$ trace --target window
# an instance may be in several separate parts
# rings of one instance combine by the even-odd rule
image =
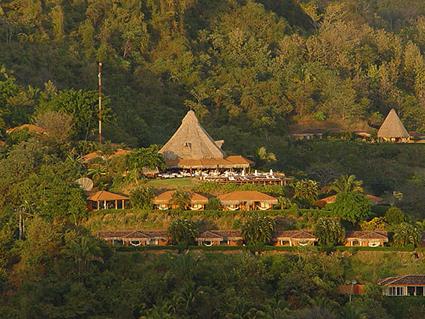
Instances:
[[[289,240],[281,240],[280,243],[281,246],[290,246],[291,244]]]
[[[422,286],[418,286],[420,287],[416,287],[416,295],[419,296],[424,296],[424,287]]]
[[[403,296],[403,287],[389,287],[389,296]]]
[[[411,286],[408,286],[407,289],[407,294],[410,296],[414,296],[415,294],[415,287]]]

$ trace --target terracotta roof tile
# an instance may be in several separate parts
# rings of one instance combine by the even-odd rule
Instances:
[[[209,230],[202,233],[197,236],[197,239],[204,240],[221,240],[219,241],[226,240],[242,240],[241,230]]]
[[[172,198],[172,197],[176,191],[174,190],[170,190],[172,191],[167,191],[160,194],[153,199],[153,203],[157,205],[165,204],[169,204]],[[194,204],[202,204],[204,205],[208,203],[208,198],[204,196],[197,193],[192,192],[190,193],[191,197],[191,203]]]
[[[168,239],[168,232],[165,230],[141,230],[143,231],[136,230],[132,230],[130,231],[110,231],[100,232],[98,233],[98,237],[105,239],[142,239],[146,240],[151,239]]]
[[[305,239],[313,239],[317,240],[317,238],[311,231],[305,230],[287,230],[285,231],[280,231],[276,233],[275,238],[279,239],[280,238],[286,238]]]
[[[130,198],[129,197],[122,195],[106,191],[102,190],[104,191],[98,191],[95,193],[90,195],[88,199],[88,200],[93,201],[106,201],[123,200],[127,200]]]
[[[351,231],[346,233],[346,239],[378,239],[386,241],[388,241],[388,236],[387,232],[383,231]]]
[[[383,286],[408,285],[412,285],[425,286],[425,274],[419,274],[415,275],[406,275],[386,278],[379,281],[378,284]]]
[[[233,204],[239,202],[267,202],[271,204],[277,204],[278,200],[276,198],[266,194],[256,191],[234,191],[234,192],[223,194],[216,197],[224,204]]]

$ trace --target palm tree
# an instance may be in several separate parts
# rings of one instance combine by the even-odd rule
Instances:
[[[81,273],[87,269],[90,262],[95,261],[99,261],[103,260],[99,256],[101,252],[100,247],[96,244],[95,240],[87,236],[83,236],[71,239],[68,243],[67,248],[65,248],[65,253],[74,259],[75,264],[76,263],[78,271],[78,275],[81,276]]]
[[[191,197],[190,193],[185,191],[181,191],[177,190],[173,195],[171,201],[171,203],[179,208],[179,209],[184,210],[185,210],[190,206],[191,202]]]
[[[257,215],[251,218],[243,225],[242,230],[242,234],[246,243],[251,245],[262,244],[268,244],[272,239],[274,231],[275,223],[271,218]]]
[[[355,175],[343,175],[337,179],[330,185],[329,189],[332,191],[336,192],[337,194],[342,193],[354,192],[363,193],[364,191],[363,186],[363,182],[359,180],[357,180]]]
[[[294,186],[294,199],[298,200],[302,204],[312,205],[317,199],[319,194],[319,186],[317,182],[312,180],[302,179],[304,180],[297,181]]]
[[[398,225],[394,227],[394,234],[393,241],[396,246],[401,247],[412,245],[412,246],[417,247],[420,241],[421,233],[417,226],[406,222],[403,222]]]

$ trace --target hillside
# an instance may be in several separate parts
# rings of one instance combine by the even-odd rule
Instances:
[[[400,319],[425,318],[425,0],[0,0],[0,319],[222,319]]]
[[[97,61],[103,61],[104,92],[112,110],[110,122],[104,126],[109,140],[134,146],[164,143],[188,108],[193,108],[213,135],[228,141],[225,145],[228,151],[252,155],[254,150],[288,131],[288,126],[299,119],[336,120],[347,128],[379,123],[393,106],[397,109],[409,130],[423,131],[425,115],[423,105],[425,63],[422,56],[425,45],[425,9],[422,1],[410,0],[408,9],[399,1],[369,1],[282,0],[276,1],[181,0],[172,2],[159,0],[118,2],[110,1],[29,1],[5,0],[0,5],[0,62],[4,67],[0,81],[2,87],[0,128],[4,129],[32,121],[35,115],[49,103],[51,109],[71,89],[89,91],[97,89]],[[78,94],[71,94],[70,100],[78,99]],[[95,108],[95,100],[85,102]]]

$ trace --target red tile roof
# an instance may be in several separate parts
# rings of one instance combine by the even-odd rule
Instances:
[[[335,203],[336,201],[337,195],[332,195],[318,200],[316,203],[321,204],[326,204]],[[376,205],[380,203],[382,203],[383,199],[380,197],[369,194],[366,194],[366,196],[370,201],[371,202]]]
[[[109,239],[115,239],[119,240],[126,239],[141,239],[145,240],[152,239],[168,239],[168,232],[165,230],[144,230],[140,231],[136,230],[132,230],[130,231],[107,231],[98,233],[98,237],[106,240]]]
[[[317,240],[317,238],[311,231],[305,230],[287,230],[285,231],[278,231],[274,237],[277,239],[285,238],[304,239],[312,239]]]
[[[226,240],[241,240],[243,239],[240,230],[209,230],[202,233],[197,236],[197,240],[221,240],[219,241]]]
[[[241,202],[264,202],[272,204],[277,204],[278,200],[276,198],[266,194],[256,191],[235,191],[230,193],[224,194],[217,196],[218,199],[224,204],[233,204]]]
[[[171,191],[167,191],[160,194],[153,199],[153,203],[156,205],[167,204],[165,205],[169,204],[172,199],[173,195],[177,191],[173,190]],[[197,193],[192,192],[190,193],[191,199],[191,203],[194,204],[200,204],[204,205],[208,203],[208,198],[204,196]]]
[[[129,197],[122,195],[106,191],[97,191],[97,192],[89,196],[88,200],[97,202],[98,201],[108,201],[123,200],[127,200],[130,198]]]
[[[347,240],[352,239],[377,239],[381,240],[388,241],[388,236],[387,232],[383,231],[349,231],[351,232],[347,232],[346,237]]]
[[[425,286],[425,274],[419,274],[415,275],[406,275],[393,277],[389,277],[378,281],[378,284],[384,286],[401,286],[408,285],[421,286]]]

